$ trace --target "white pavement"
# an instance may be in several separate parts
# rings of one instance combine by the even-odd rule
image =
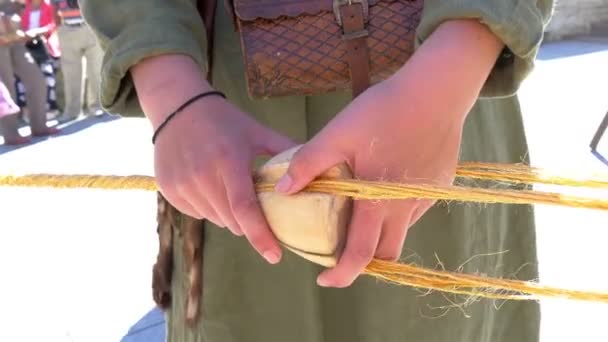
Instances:
[[[602,172],[608,175],[608,167],[591,155],[589,145],[592,137],[608,109],[608,39],[590,39],[549,44],[542,49],[536,69],[522,88],[522,104],[527,132],[529,137],[531,157],[535,165],[559,171]],[[583,290],[608,291],[608,273],[604,264],[608,258],[608,213],[591,210],[540,206],[536,207],[541,278],[542,283]],[[608,341],[608,331],[604,325],[608,316],[608,304],[601,304],[553,300],[542,301],[541,342],[575,341],[598,342]],[[601,143],[601,149],[608,157],[608,133]],[[608,190],[596,192],[604,199],[608,198]],[[548,186],[537,186],[539,190],[556,190]],[[570,193],[582,195],[586,193],[573,189]]]
[[[150,279],[157,246],[155,227],[155,197],[153,193],[138,191],[113,191],[0,188],[0,304],[0,341],[21,342],[55,341],[100,342],[118,341],[132,325],[151,308]],[[581,40],[548,44],[543,47],[535,71],[523,86],[521,94],[533,165],[560,171],[572,170],[608,172],[608,167],[595,159],[589,152],[589,141],[608,108],[608,39]],[[149,125],[141,119],[110,119],[106,117],[81,121],[66,128],[66,134],[14,150],[0,146],[0,174],[23,173],[41,173],[152,174],[152,160]],[[546,284],[590,290],[608,291],[608,273],[603,262],[608,259],[608,214],[590,210],[537,206],[541,281]],[[604,326],[608,311],[608,305],[557,300],[543,301],[542,342],[567,341],[608,342],[608,331]],[[608,135],[603,148],[608,156]],[[549,187],[537,187],[544,190],[555,190]]]

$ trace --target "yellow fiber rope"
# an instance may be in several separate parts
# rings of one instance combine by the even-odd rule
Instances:
[[[544,298],[559,298],[572,300],[608,303],[608,292],[591,292],[557,288],[542,285],[532,281],[526,281],[484,277],[445,271],[437,271],[406,264],[374,259],[366,268],[364,273],[396,284],[466,296],[508,300],[538,300]]]
[[[458,177],[485,179],[496,181],[514,182],[525,184],[546,184],[578,187],[601,188],[608,188],[608,175],[580,175],[576,178],[573,176],[566,177],[562,175],[558,175],[552,174],[545,170],[528,166],[524,164],[483,163],[475,162],[466,162],[459,165],[456,173]]]
[[[608,200],[589,197],[572,196],[563,194],[528,190],[494,189],[489,189],[459,186],[444,186],[417,184],[402,184],[374,181],[350,180],[317,180],[310,183],[304,190],[352,197],[356,199],[378,200],[405,199],[415,198],[439,200],[453,200],[467,202],[523,204],[545,204],[604,210],[608,209]],[[30,174],[18,176],[0,176],[0,186],[42,187],[63,188],[91,188],[117,190],[123,189],[155,191],[157,187],[153,177],[137,175],[127,176],[97,175],[70,175]],[[459,172],[468,176],[478,178],[506,180],[507,176],[498,173],[493,179],[489,172],[485,174],[480,171],[472,171],[465,169]],[[257,191],[263,192],[273,191],[274,184],[265,183],[256,185]],[[532,182],[531,175],[516,175],[512,177],[518,182],[525,183]],[[570,181],[562,178],[558,181],[571,185],[584,186],[583,181]],[[597,180],[591,180],[589,184],[593,187],[608,186]]]
[[[444,186],[413,184],[402,184],[373,181],[351,180],[316,180],[308,185],[304,191],[320,192],[351,197],[355,199],[367,199],[382,200],[416,198],[465,201],[485,203],[546,204],[604,210],[608,210],[608,199],[578,197],[561,194],[527,190],[501,189],[487,189],[459,186]],[[608,303],[608,292],[589,292],[555,288],[541,285],[536,282],[483,277],[474,275],[432,270],[408,264],[384,261],[375,259],[365,268],[365,273],[382,280],[408,286],[467,296],[515,300],[535,300],[545,297],[560,298]],[[527,184],[537,183],[570,186],[608,189],[608,177],[597,176],[574,179],[557,175],[550,175],[545,171],[520,164],[500,164],[464,163],[457,169],[457,177]],[[125,189],[155,191],[157,187],[153,177],[145,176],[62,175],[42,174],[30,174],[18,176],[0,176],[0,186],[71,188]],[[258,192],[273,191],[274,184],[255,184]]]
[[[0,186],[37,187],[62,188],[91,188],[111,190],[136,190],[157,191],[157,186],[153,177],[149,176],[136,175],[124,176],[102,175],[66,175],[44,174],[28,174],[17,176],[0,176]]]

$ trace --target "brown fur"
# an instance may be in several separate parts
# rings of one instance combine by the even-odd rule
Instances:
[[[173,208],[164,198],[159,192],[157,198],[157,231],[159,238],[159,249],[156,262],[153,268],[153,277],[152,282],[153,294],[153,298],[158,307],[164,310],[168,309],[171,303],[171,282],[173,270],[173,231],[176,226],[175,217],[172,212]]]
[[[183,228],[183,255],[185,262],[186,271],[188,282],[188,286],[186,304],[186,323],[190,326],[194,325],[199,315],[199,305],[202,292],[202,270],[203,226],[203,221],[194,219],[190,217],[184,217]]]
[[[182,246],[188,287],[185,308],[186,324],[190,326],[194,325],[199,316],[202,291],[203,231],[203,221],[179,213],[159,192],[157,202],[157,232],[159,236],[159,250],[156,263],[153,268],[153,279],[152,284],[154,302],[163,310],[168,309],[171,304],[171,282],[173,271],[173,235],[176,231],[182,238],[183,242]]]

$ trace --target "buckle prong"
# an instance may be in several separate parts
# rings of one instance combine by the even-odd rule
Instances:
[[[363,14],[364,22],[368,23],[367,22],[369,17],[369,5],[368,0],[333,0],[333,10],[336,21],[340,27],[342,24],[342,20],[340,12],[340,7],[347,5],[360,4],[362,5]]]

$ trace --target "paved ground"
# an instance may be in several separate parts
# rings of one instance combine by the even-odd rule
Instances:
[[[155,196],[151,193],[134,191],[112,192],[108,191],[0,188],[0,269],[3,273],[0,282],[1,323],[0,340],[14,342],[53,341],[117,342],[128,328],[152,307],[150,296],[150,270],[156,254],[154,223]],[[599,122],[608,109],[608,40],[590,39],[548,44],[542,50],[536,70],[522,88],[522,100],[533,160],[537,166],[560,170],[608,171],[608,167],[593,158],[588,149],[588,144]],[[144,121],[136,119],[105,119],[85,120],[69,126],[64,135],[14,150],[0,146],[0,174],[27,172],[127,174],[152,174],[151,161],[150,129]],[[608,257],[608,214],[587,210],[538,206],[537,213],[542,280],[546,284],[585,289],[608,290],[608,275],[603,264]],[[546,300],[543,304],[542,341],[582,340],[587,342],[608,341],[608,333],[604,326],[608,311],[608,305]],[[608,153],[608,136],[603,148]]]
[[[563,171],[601,172],[608,173],[608,167],[597,160],[589,152],[589,143],[597,127],[608,110],[608,40],[591,39],[549,44],[541,52],[536,70],[522,88],[522,99],[526,125],[530,142],[530,153],[536,165]],[[557,286],[601,291],[608,291],[608,275],[604,264],[608,257],[608,213],[591,210],[538,206],[536,210],[538,227],[541,281]],[[582,341],[591,342],[608,341],[608,332],[605,328],[605,319],[608,315],[608,305],[560,301],[544,301],[542,305],[543,322],[541,330],[542,341]],[[608,134],[601,144],[603,150],[608,156]],[[598,192],[604,198],[608,198],[608,191]],[[537,186],[543,190],[555,190],[550,187]],[[585,194],[574,189],[572,193]]]

